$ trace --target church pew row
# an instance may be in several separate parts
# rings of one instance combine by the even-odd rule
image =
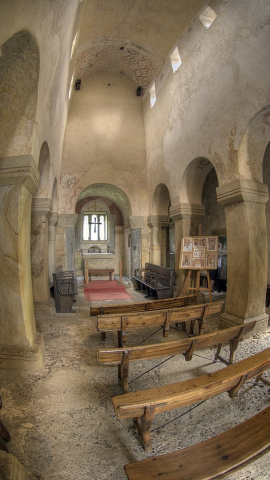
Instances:
[[[255,377],[257,381],[262,378],[263,371],[270,369],[270,348],[265,350],[252,356],[214,372],[194,378],[145,390],[140,390],[113,397],[112,400],[114,411],[118,419],[132,419],[141,438],[145,451],[151,452],[151,429],[154,416],[160,413],[187,406],[203,400],[211,398],[220,393],[227,392],[229,393],[230,398],[234,398],[245,381]]]
[[[198,305],[194,305],[178,308],[173,308],[156,311],[142,312],[137,312],[123,315],[119,314],[105,315],[97,315],[97,327],[98,331],[104,333],[118,331],[118,347],[125,347],[127,340],[127,332],[136,329],[147,327],[163,327],[163,336],[166,337],[169,335],[170,324],[182,323],[185,327],[186,322],[190,322],[190,333],[193,334],[194,326],[196,319],[198,322],[200,336],[203,332],[203,325],[207,318],[207,317],[221,312],[223,308],[224,304],[222,301]]]
[[[224,432],[209,439],[194,445],[172,453],[150,457],[146,459],[125,465],[125,472],[129,480],[156,480],[162,478],[169,480],[206,480],[222,478],[246,466],[257,457],[266,452],[270,445],[270,405],[262,411],[247,420]]]
[[[197,303],[197,294],[193,294],[189,295],[180,296],[172,298],[156,300],[126,304],[120,304],[108,306],[98,306],[90,307],[90,316],[95,316],[103,314],[126,313],[130,313],[144,311],[172,308],[185,306]]]
[[[183,354],[187,362],[191,360],[195,351],[218,346],[214,359],[216,361],[219,359],[227,364],[233,363],[234,354],[240,340],[254,328],[256,322],[251,322],[246,324],[219,330],[198,336],[186,338],[179,340],[156,344],[130,347],[99,349],[97,353],[97,359],[100,364],[111,365],[118,365],[118,378],[124,393],[128,393],[129,367],[130,361],[138,361],[153,359],[175,355]],[[229,362],[219,355],[224,342],[229,342],[230,346],[230,351]]]

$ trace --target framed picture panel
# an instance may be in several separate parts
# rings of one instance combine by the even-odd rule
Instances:
[[[218,261],[218,236],[198,236],[194,237],[184,237],[181,242],[181,247],[180,262],[179,269],[192,269],[196,270],[200,269],[204,270],[213,269],[217,269]]]

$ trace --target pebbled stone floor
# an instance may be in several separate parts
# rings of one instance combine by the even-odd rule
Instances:
[[[43,372],[18,372],[10,370],[0,370],[0,388],[3,404],[0,417],[10,432],[11,438],[7,448],[29,472],[29,480],[126,480],[124,465],[153,455],[165,453],[194,444],[219,433],[250,417],[268,405],[270,401],[270,388],[262,383],[256,386],[251,381],[246,384],[235,399],[231,400],[227,394],[222,394],[199,405],[194,409],[185,408],[162,414],[155,417],[152,433],[153,450],[151,454],[145,453],[140,444],[136,431],[128,420],[119,421],[114,415],[111,397],[122,393],[117,381],[117,367],[99,366],[96,357],[97,349],[105,345],[96,327],[96,318],[89,316],[90,302],[84,302],[83,291],[79,286],[79,294],[75,305],[76,314],[47,314],[45,309],[37,318],[37,330],[43,333],[46,349],[45,367]],[[192,362],[187,362],[180,356],[176,356],[142,376],[140,375],[161,361],[132,362],[130,378],[140,377],[131,383],[133,390],[146,388],[194,377],[225,366],[221,362],[213,363],[214,351],[206,350],[194,356]],[[270,480],[270,452],[227,478],[231,480]],[[265,332],[251,339],[242,341],[236,353],[236,361],[269,347],[270,328]],[[129,335],[129,344],[141,343],[146,336],[154,331],[143,329],[140,333]],[[135,301],[144,301],[144,296],[130,285],[127,289]],[[218,328],[218,317],[213,317],[207,323],[205,332]],[[108,334],[105,342],[106,346],[115,346],[117,342],[116,334]],[[177,339],[187,335],[180,330],[172,330],[169,339]],[[146,341],[150,343],[165,341],[159,332]],[[223,354],[228,356],[228,348],[224,347]],[[222,299],[225,294],[221,294],[214,299]]]

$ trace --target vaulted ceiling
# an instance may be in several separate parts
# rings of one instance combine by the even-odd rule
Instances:
[[[112,71],[126,76],[133,80],[136,84],[147,88],[154,78],[159,72],[178,39],[194,18],[200,14],[206,4],[205,0],[85,0],[83,7],[80,33],[78,41],[76,64],[76,78],[82,78],[87,75],[102,72]]]

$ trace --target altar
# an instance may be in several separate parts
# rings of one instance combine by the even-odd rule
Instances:
[[[84,279],[86,284],[90,283],[89,282],[89,276],[91,282],[91,275],[94,275],[98,277],[102,277],[105,275],[109,275],[109,279],[112,280],[112,275],[115,269],[115,253],[98,253],[83,253],[84,267]]]

